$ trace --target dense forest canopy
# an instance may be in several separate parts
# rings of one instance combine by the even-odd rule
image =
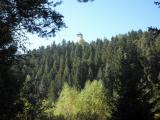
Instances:
[[[55,36],[55,33],[65,26],[65,24],[63,20],[63,15],[56,11],[55,7],[59,5],[63,2],[60,0],[56,0],[52,1],[48,0],[0,0],[0,34],[1,38],[0,43],[0,97],[1,95],[0,103],[1,107],[0,108],[0,114],[1,119],[12,119],[16,116],[17,112],[22,111],[23,107],[23,103],[22,102],[19,98],[20,98],[20,91],[23,85],[24,77],[22,73],[18,70],[16,65],[17,65],[19,61],[23,58],[23,55],[19,55],[16,50],[20,49],[25,50],[24,43],[25,45],[25,40],[27,39],[26,34],[26,32],[37,34],[42,37],[51,37]]]
[[[25,61],[22,69],[27,75],[25,85],[23,89],[22,95],[25,99],[32,109],[26,110],[25,113],[28,117],[32,116],[32,113],[38,113],[34,115],[38,118],[53,119],[55,118],[60,119],[78,119],[77,116],[83,120],[86,119],[105,119],[107,118],[103,116],[108,115],[107,119],[119,120],[152,120],[159,119],[160,109],[160,82],[160,35],[154,31],[143,32],[141,30],[137,31],[131,31],[126,34],[113,37],[110,41],[106,39],[98,39],[90,43],[85,42],[81,43],[66,42],[65,40],[60,44],[53,43],[52,45],[46,47],[41,47],[28,53],[29,56],[27,61]],[[92,106],[91,97],[96,101],[98,96],[90,95],[93,94],[92,89],[98,92],[101,89],[99,84],[103,84],[106,94],[100,93],[102,98],[101,100],[105,99],[106,109],[104,105],[100,108],[95,108],[98,106]],[[77,101],[77,96],[85,91],[89,90],[86,96],[85,95],[80,99],[83,101]],[[100,118],[99,113],[95,113],[92,111],[97,109],[105,109],[100,116],[105,118]],[[90,88],[90,83],[86,82],[89,81],[95,83],[96,85]],[[87,101],[91,102],[90,109],[87,106]],[[77,107],[77,104],[82,104],[81,109]],[[84,112],[82,111],[88,108],[89,112]],[[65,109],[70,109],[68,115]],[[103,82],[97,84],[95,80]],[[101,102],[96,103],[100,104]],[[87,117],[92,116],[91,118]]]
[[[160,30],[156,28],[149,28],[148,31],[132,31],[125,34],[112,37],[111,40],[101,39],[88,43],[84,40],[78,43],[64,41],[59,44],[53,44],[45,48],[43,46],[36,50],[30,51],[26,54],[17,54],[17,50],[23,47],[23,41],[26,37],[25,32],[35,33],[42,37],[50,37],[56,35],[54,34],[66,25],[63,21],[63,16],[59,12],[55,11],[55,7],[63,2],[61,1],[39,0],[0,0],[0,34],[1,36],[0,49],[0,120],[107,120],[160,120]],[[77,0],[80,2],[86,2],[93,1],[95,0]],[[159,2],[154,3],[159,6]]]
[[[0,43],[0,97],[1,95],[0,104],[0,119],[7,120],[14,119],[16,115],[19,111],[23,111],[23,103],[21,99],[20,101],[20,92],[23,85],[24,77],[25,77],[17,68],[18,61],[19,62],[24,57],[21,55],[17,54],[17,50],[20,48],[24,49],[24,41],[26,38],[26,32],[35,33],[36,33],[40,36],[54,36],[56,31],[61,30],[59,29],[65,26],[65,25],[63,21],[63,16],[54,9],[56,6],[60,4],[61,3],[56,1],[50,2],[47,0],[0,0],[0,34],[1,38]]]

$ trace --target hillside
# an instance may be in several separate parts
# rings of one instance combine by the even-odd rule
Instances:
[[[49,119],[49,113],[54,116],[61,116],[65,118],[65,119],[69,119],[68,115],[65,115],[60,112],[56,114],[52,113],[44,112],[44,110],[51,108],[52,104],[60,104],[59,101],[61,101],[63,95],[68,94],[64,92],[62,96],[61,90],[63,92],[65,88],[64,85],[67,84],[68,86],[68,90],[74,88],[73,92],[74,91],[79,91],[87,90],[86,83],[88,81],[92,82],[88,86],[88,90],[95,80],[103,82],[101,83],[94,83],[98,85],[102,84],[107,92],[107,98],[110,102],[108,113],[110,118],[114,120],[129,120],[123,117],[124,114],[130,117],[130,120],[151,120],[158,117],[160,113],[160,69],[160,34],[151,31],[145,32],[140,31],[131,31],[126,34],[113,37],[110,41],[106,39],[98,39],[90,43],[86,43],[81,44],[77,43],[63,41],[61,44],[57,45],[54,43],[46,48],[42,47],[36,50],[30,51],[24,65],[23,66],[23,70],[26,75],[26,80],[25,85],[23,89],[22,95],[25,99],[25,103],[26,102],[32,106],[32,110],[30,112],[26,111],[27,116],[31,116],[33,112],[37,118],[44,116]],[[73,118],[81,113],[81,110],[73,114],[71,109],[69,113]],[[104,118],[97,112],[97,119],[106,119],[104,116]],[[49,107],[44,106],[44,102],[49,101]],[[91,109],[87,115],[94,114]],[[43,105],[44,109],[40,109]],[[84,106],[88,104],[87,103],[82,105]],[[82,120],[87,119],[87,118],[82,118]],[[96,87],[100,90],[102,88]],[[41,115],[38,115],[40,111]],[[90,101],[90,98],[87,99]],[[54,110],[59,108],[55,108]]]

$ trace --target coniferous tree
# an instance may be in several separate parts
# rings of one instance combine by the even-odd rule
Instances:
[[[118,35],[112,38],[111,41],[103,40],[94,41],[82,47],[80,44],[71,42],[63,42],[63,44],[56,45],[54,44],[45,48],[31,52],[30,54],[33,54],[30,60],[33,65],[33,69],[25,68],[30,71],[30,75],[33,83],[36,87],[35,87],[37,94],[43,95],[39,98],[44,99],[48,98],[51,100],[56,101],[60,94],[63,86],[65,82],[79,90],[84,90],[85,83],[88,79],[92,80],[97,78],[102,80],[110,98],[111,109],[113,118],[111,119],[139,119],[153,119],[154,115],[158,120],[159,112],[159,95],[160,97],[159,88],[159,59],[160,49],[159,34],[151,31],[146,32],[138,31],[132,31],[127,33],[123,35]],[[43,80],[45,88],[43,94],[40,94],[39,85]],[[44,68],[48,65],[48,72],[44,72]],[[40,52],[42,56],[34,57],[39,54]],[[140,117],[136,118],[136,113]],[[81,114],[78,114],[79,118],[80,118]],[[92,116],[93,118],[98,116]]]

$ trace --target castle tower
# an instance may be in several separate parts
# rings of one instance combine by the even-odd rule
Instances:
[[[81,33],[76,34],[77,36],[77,43],[82,44],[86,43],[85,42],[84,37],[83,39],[83,34]]]

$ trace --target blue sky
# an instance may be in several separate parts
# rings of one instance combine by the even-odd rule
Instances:
[[[76,35],[76,34],[80,32],[83,34],[86,41],[90,41],[95,40],[98,38],[106,38],[110,39],[111,37],[116,35],[119,34],[123,34],[128,32],[128,31],[141,29],[143,30],[147,30],[147,27],[152,26],[160,27],[160,8],[159,8],[155,5],[154,4],[154,0],[95,0],[94,2],[84,3],[78,3],[77,0],[63,0],[62,4],[56,8],[63,16],[64,14],[64,20],[68,28],[62,30],[55,35],[57,36],[53,38],[49,38],[47,41],[45,38],[39,38],[35,35],[28,35],[31,42],[31,44],[29,48],[33,49],[43,45],[45,46],[52,43],[54,40],[57,44],[58,43],[62,41],[62,39],[73,41],[77,40]]]

